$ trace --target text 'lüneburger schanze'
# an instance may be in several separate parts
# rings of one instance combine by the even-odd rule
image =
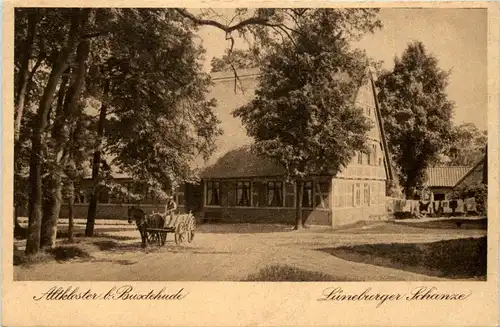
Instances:
[[[340,287],[332,287],[323,290],[322,295],[317,301],[348,302],[373,301],[377,303],[376,308],[380,307],[384,303],[392,301],[462,301],[468,298],[472,294],[471,292],[461,293],[453,293],[439,292],[436,287],[419,286],[411,290],[407,293],[386,293],[374,292],[370,287],[361,292],[355,293],[350,293],[346,292]]]

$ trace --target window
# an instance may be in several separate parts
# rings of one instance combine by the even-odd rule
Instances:
[[[313,182],[311,181],[307,182],[306,181],[303,185],[302,203],[302,207],[313,207]]]
[[[314,184],[316,184],[315,195],[315,203],[316,207],[323,208],[329,208],[329,194],[330,184],[327,182],[323,182],[319,181]]]
[[[364,198],[363,196],[364,201],[363,202],[364,206],[369,206],[370,204],[370,185],[368,184],[364,184]]]
[[[255,182],[255,180],[252,184],[251,190],[252,192],[252,204],[254,207],[258,207],[260,202],[259,201],[259,188],[261,185],[261,183],[259,182]]]
[[[250,183],[249,181],[245,181],[243,182],[237,182],[236,202],[237,206],[249,206],[251,205],[250,196],[251,192],[250,187]]]
[[[374,165],[377,165],[377,147],[374,143],[372,146],[372,149],[373,160],[372,164]]]
[[[295,206],[296,198],[295,191],[295,183],[293,182],[287,182],[285,185],[285,206],[288,207],[294,208]]]
[[[175,194],[175,202],[176,202],[178,206],[185,206],[185,196],[183,191],[176,191]]]
[[[109,194],[107,190],[103,190],[99,192],[98,200],[99,198],[99,203],[109,203]]]
[[[367,164],[370,165],[372,164],[372,159],[371,161],[372,157],[372,154],[370,150],[369,153],[365,154],[367,155]]]
[[[219,206],[220,204],[220,183],[215,181],[207,181],[206,186],[207,186],[206,199],[206,204],[208,205]]]
[[[283,183],[280,181],[271,181],[267,183],[267,202],[268,206],[275,207],[282,207],[283,205],[283,194],[282,196],[283,188]]]
[[[363,163],[363,156],[361,152],[357,152],[357,163],[360,165],[364,164]]]
[[[353,185],[353,206],[355,207],[359,207],[361,204],[361,195],[360,184],[358,183],[354,184]]]

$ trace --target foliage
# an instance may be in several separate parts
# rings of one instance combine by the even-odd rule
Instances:
[[[233,115],[241,118],[249,135],[255,139],[255,149],[260,153],[275,159],[285,167],[289,177],[304,176],[308,174],[326,172],[335,173],[348,163],[356,150],[366,150],[366,133],[371,126],[360,110],[354,107],[353,98],[364,78],[367,59],[363,53],[349,48],[348,38],[342,35],[342,27],[346,24],[359,25],[366,31],[373,23],[363,16],[346,14],[343,10],[317,9],[301,16],[297,26],[298,32],[293,40],[286,40],[270,49],[262,67],[255,99],[248,104],[236,110]]]
[[[52,227],[57,223],[61,190],[65,196],[70,196],[73,183],[77,184],[87,174],[91,157],[96,150],[103,151],[106,158],[111,157],[114,162],[100,161],[103,167],[115,166],[130,174],[135,180],[144,182],[160,192],[166,192],[166,185],[196,179],[196,172],[191,169],[191,162],[200,156],[206,158],[214,151],[214,139],[220,132],[217,119],[213,111],[215,101],[206,98],[210,84],[209,76],[202,72],[200,62],[205,51],[194,43],[195,25],[173,9],[73,8],[16,9],[15,51],[16,63],[15,80],[26,87],[24,93],[16,93],[16,98],[25,98],[24,106],[18,105],[25,113],[20,120],[20,135],[16,147],[16,201],[22,205],[29,199],[31,206],[27,252],[35,254],[39,247],[41,212],[50,212],[50,222],[43,225],[55,239]],[[111,178],[111,169],[103,169],[99,183],[104,186]],[[27,42],[28,30],[33,31],[36,25],[33,43]],[[94,115],[104,107],[109,109],[105,115]],[[97,134],[99,123],[104,127],[104,133]],[[109,92],[105,92],[106,82],[110,85]],[[88,43],[89,54],[84,50]],[[23,56],[29,49],[29,57]]]
[[[454,126],[452,132],[452,142],[448,145],[444,151],[444,154],[448,159],[446,163],[451,166],[473,166],[483,158],[485,154],[485,150],[487,142],[487,131],[483,130],[484,131],[479,130],[473,123],[465,123],[458,126]]]
[[[196,179],[196,172],[192,171],[191,164],[198,156],[208,158],[215,148],[215,138],[220,134],[219,123],[213,111],[215,104],[214,99],[206,99],[210,84],[209,76],[202,72],[200,61],[203,57],[204,50],[194,44],[192,30],[174,10],[152,9],[135,11],[131,9],[124,11],[117,21],[121,27],[108,40],[109,50],[112,55],[106,64],[109,72],[110,86],[108,105],[112,114],[107,123],[106,144],[105,151],[113,157],[113,161],[108,163],[126,173],[137,181],[144,181],[144,184],[159,195],[181,182]]]
[[[447,99],[446,88],[449,74],[438,67],[438,60],[426,50],[422,42],[413,42],[408,45],[401,58],[396,57],[393,70],[382,74],[378,79],[377,84],[380,91],[378,95],[385,129],[388,139],[389,151],[398,167],[401,183],[408,197],[412,197],[415,190],[422,187],[425,177],[425,169],[438,161],[438,156],[451,140],[453,103]]]
[[[262,269],[256,274],[249,275],[246,280],[247,281],[281,282],[287,282],[314,281],[341,281],[338,277],[325,274],[319,272],[311,271],[304,270],[299,268],[293,267],[286,265],[273,265]]]
[[[233,69],[246,69],[259,67],[259,60],[258,55],[250,50],[246,50],[235,49],[231,52],[228,48],[225,54],[220,58],[213,58],[211,61],[211,72],[229,71]]]

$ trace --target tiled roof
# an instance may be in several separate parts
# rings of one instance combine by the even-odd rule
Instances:
[[[425,185],[429,187],[453,187],[470,171],[472,167],[464,166],[453,166],[449,167],[434,167],[426,169],[427,179]]]
[[[220,158],[212,165],[204,169],[201,174],[201,177],[206,178],[225,178],[248,177],[277,176],[284,175],[285,171],[282,166],[268,158],[260,157],[252,152],[250,146],[243,146],[228,152]]]

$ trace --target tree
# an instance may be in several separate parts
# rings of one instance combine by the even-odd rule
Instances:
[[[70,28],[67,37],[66,42],[57,53],[52,64],[51,72],[41,98],[37,112],[37,118],[32,130],[32,135],[31,142],[32,146],[30,162],[30,174],[29,179],[31,190],[29,205],[29,219],[28,236],[26,248],[26,254],[32,254],[38,252],[40,245],[40,236],[42,216],[42,155],[43,137],[48,124],[48,116],[57,86],[62,75],[67,68],[68,60],[76,45],[78,44],[81,27],[88,18],[91,9],[70,9],[69,15]]]
[[[220,58],[213,58],[211,62],[211,72],[231,71],[233,69],[246,69],[259,67],[259,61],[258,54],[256,54],[250,50],[245,50],[235,49],[230,53],[229,49],[227,49],[225,54]]]
[[[361,111],[354,106],[353,99],[360,85],[366,77],[366,67],[367,59],[363,53],[349,48],[349,41],[381,25],[376,16],[376,10],[364,10],[314,9],[295,17],[295,31],[293,37],[282,42],[273,44],[264,58],[255,99],[246,105],[235,110],[234,115],[242,119],[249,135],[254,138],[254,149],[257,153],[268,157],[282,164],[285,169],[287,177],[295,180],[297,199],[295,229],[303,228],[302,209],[303,178],[311,174],[335,174],[348,164],[356,151],[367,151],[367,132],[371,126]]]
[[[117,9],[115,22],[108,27],[108,33],[103,45],[108,55],[98,59],[93,82],[99,81],[102,88],[97,95],[101,103],[92,172],[93,188],[87,219],[86,236],[92,236],[99,193],[109,182],[100,171],[103,164],[114,166],[161,194],[168,191],[172,185],[193,178],[190,164],[198,154],[207,157],[214,149],[215,137],[219,134],[218,121],[213,111],[214,101],[206,98],[210,84],[209,76],[202,72],[200,61],[204,53],[203,49],[195,44],[193,25],[176,11],[172,9]],[[103,153],[112,158],[112,162],[103,161]]]
[[[194,178],[189,163],[196,155],[207,156],[214,150],[214,138],[218,133],[217,120],[213,112],[214,101],[205,99],[210,83],[209,76],[202,72],[200,62],[204,50],[193,43],[195,25],[173,9],[106,9],[39,8],[16,12],[16,99],[24,99],[24,106],[16,104],[17,108],[28,108],[24,118],[16,117],[19,124],[19,137],[16,136],[16,204],[29,202],[29,221],[26,254],[35,254],[42,245],[55,246],[57,223],[63,196],[68,198],[71,207],[73,196],[92,153],[94,158],[95,202],[100,188],[110,174],[108,162],[102,156],[102,152],[115,157],[115,165],[129,172],[137,179],[144,177],[144,173],[160,168],[169,174],[150,173],[146,182],[156,184],[167,176],[169,182]],[[134,146],[142,147],[145,139],[142,131],[147,131],[148,150],[161,148],[154,159],[139,152],[128,151]],[[84,112],[100,106],[98,121],[94,121]],[[86,235],[93,234],[93,219],[89,219]],[[128,135],[127,127],[138,131],[137,135]],[[150,143],[151,139],[162,144]],[[107,128],[111,124],[116,131]]]
[[[483,130],[484,131],[479,130],[473,123],[465,123],[458,126],[453,126],[452,133],[452,142],[444,150],[444,154],[447,158],[446,164],[452,166],[473,166],[484,157],[487,141],[487,131]]]
[[[378,94],[384,126],[388,139],[389,149],[394,161],[397,165],[401,183],[408,198],[414,197],[415,191],[421,188],[425,179],[425,171],[427,167],[436,163],[439,155],[451,140],[453,103],[447,99],[446,89],[449,73],[444,71],[439,68],[437,59],[431,54],[427,52],[422,42],[413,42],[408,45],[401,58],[396,57],[394,61],[394,67],[392,71],[382,73],[376,84],[380,90]]]

